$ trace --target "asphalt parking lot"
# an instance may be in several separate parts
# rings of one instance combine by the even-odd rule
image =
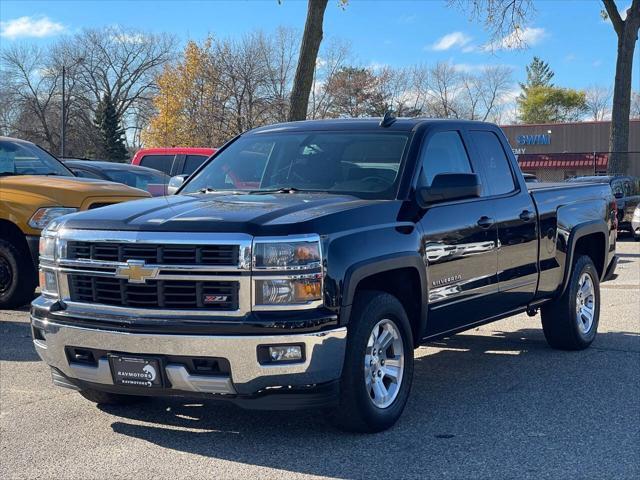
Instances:
[[[625,240],[619,244],[620,261],[616,279],[603,285],[599,335],[590,349],[582,352],[559,352],[547,348],[537,317],[518,316],[418,349],[412,395],[400,422],[391,430],[373,436],[350,435],[332,429],[321,412],[248,412],[230,405],[174,400],[154,400],[131,407],[98,408],[72,391],[52,386],[48,369],[39,360],[31,343],[27,311],[0,311],[0,478],[303,478],[320,477],[385,479],[425,477],[452,478],[640,478],[640,243]]]

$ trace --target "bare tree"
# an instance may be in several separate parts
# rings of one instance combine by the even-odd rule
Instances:
[[[616,68],[611,119],[610,146],[611,154],[608,165],[609,172],[626,172],[628,159],[627,153],[629,146],[629,123],[631,99],[632,66],[635,47],[640,26],[640,0],[633,0],[626,12],[626,16],[624,20],[620,14],[614,0],[602,0],[605,8],[605,14],[610,20],[618,38]]]
[[[175,38],[166,34],[153,34],[116,27],[108,27],[103,29],[85,30],[72,38],[74,52],[77,57],[77,80],[87,92],[88,106],[94,111],[103,94],[108,92],[116,105],[116,113],[121,120],[127,120],[127,112],[139,101],[149,101],[156,88],[155,78],[163,65],[173,57]]]
[[[462,75],[458,69],[452,64],[448,62],[439,62],[429,70],[427,81],[427,107],[429,114],[441,118],[460,118],[464,116],[463,107],[461,103],[461,96],[463,89]]]
[[[398,116],[413,116],[417,113],[408,106],[409,97],[408,96],[410,73],[408,69],[404,68],[396,69],[386,66],[377,73],[377,85],[378,97],[382,103],[375,113],[376,115],[383,116],[385,112],[391,111]]]
[[[323,36],[323,20],[328,0],[308,0],[308,8],[307,17],[300,50],[298,62],[291,95],[291,100],[288,119],[291,121],[306,119],[310,93],[312,88],[314,71],[316,66],[316,62],[320,46]]]
[[[613,93],[612,89],[608,87],[598,86],[594,85],[589,87],[585,90],[586,96],[586,104],[588,111],[589,118],[595,121],[601,121],[606,119],[609,117],[611,110],[611,101]]]
[[[48,68],[49,64],[46,51],[34,45],[16,45],[2,51],[2,68],[5,73],[6,81],[6,94],[9,102],[14,102],[15,106],[19,106],[24,115],[31,116],[36,123],[22,124],[21,135],[43,144],[51,150],[58,144],[58,133],[51,121],[51,117],[56,106],[56,94],[60,77],[54,69]]]
[[[457,7],[462,11],[469,15],[471,19],[481,21],[491,37],[487,47],[491,50],[502,48],[518,48],[526,46],[526,30],[523,26],[527,24],[528,19],[534,11],[533,0],[447,0],[449,5]]]
[[[331,91],[325,87],[327,81],[346,65],[350,58],[351,54],[351,46],[347,43],[335,39],[328,42],[317,59],[316,66],[314,73],[311,92],[309,117],[313,119],[322,118],[327,118],[334,102]]]
[[[260,34],[258,38],[259,44],[259,49],[264,61],[268,82],[266,87],[270,94],[270,99],[272,120],[278,122],[286,121],[289,108],[289,95],[291,91],[296,59],[298,52],[299,33],[294,30],[283,27],[279,27],[273,35],[267,36]]]

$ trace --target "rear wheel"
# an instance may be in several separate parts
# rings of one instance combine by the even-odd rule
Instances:
[[[350,323],[340,391],[340,403],[334,413],[334,421],[337,426],[346,430],[361,432],[378,432],[391,427],[399,418],[404,408],[410,392],[413,370],[413,343],[411,327],[401,303],[393,296],[384,292],[368,291],[359,294],[354,304],[352,317]]]
[[[597,333],[599,318],[600,301],[599,278],[598,273],[590,257],[586,256],[580,256],[573,266],[567,288],[562,296],[542,307],[542,322],[544,334],[548,343],[552,348],[568,350],[579,350],[587,348],[593,341]]]
[[[22,306],[30,301],[33,297],[36,285],[36,279],[35,270],[29,257],[28,252],[22,252],[12,243],[8,241],[0,239],[0,308],[9,308]]]
[[[85,389],[78,392],[84,397],[84,398],[98,405],[127,405],[140,402],[145,397],[130,395],[115,394],[92,389]]]

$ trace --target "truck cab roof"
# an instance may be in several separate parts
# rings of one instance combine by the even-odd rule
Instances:
[[[382,118],[360,118],[338,119],[307,120],[303,121],[282,123],[256,128],[247,133],[251,134],[281,132],[286,131],[297,132],[321,130],[323,131],[342,130],[347,129],[351,131],[364,130],[370,130],[378,128],[399,131],[411,131],[419,127],[427,124],[438,125],[446,124],[453,128],[460,128],[465,126],[482,127],[498,127],[493,124],[486,122],[452,119],[414,118],[399,117],[390,122],[388,126],[384,127],[380,125]]]

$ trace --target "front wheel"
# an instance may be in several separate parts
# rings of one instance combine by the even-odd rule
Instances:
[[[587,256],[580,256],[573,265],[570,276],[569,283],[563,295],[542,307],[541,313],[544,335],[549,345],[553,348],[567,350],[581,350],[587,348],[595,338],[599,321],[600,301],[599,276],[591,258]]]
[[[368,291],[359,294],[354,304],[352,317],[350,321],[347,348],[341,381],[340,403],[334,413],[334,420],[337,426],[346,430],[371,433],[391,428],[402,414],[410,392],[413,372],[413,343],[411,326],[401,303],[393,296],[384,292]]]
[[[12,243],[8,241],[0,239],[0,308],[8,308],[19,307],[29,302],[33,297],[37,281],[34,267],[27,253],[20,250]]]

